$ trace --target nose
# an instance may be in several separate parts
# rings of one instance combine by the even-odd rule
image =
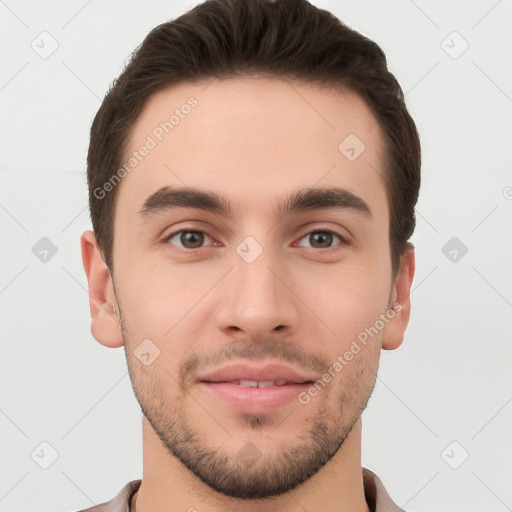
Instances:
[[[282,338],[296,332],[298,323],[300,317],[298,309],[300,302],[293,292],[293,283],[290,283],[290,272],[273,257],[270,251],[265,251],[250,264],[236,254],[233,262],[234,267],[222,284],[216,310],[216,319],[217,327],[229,336],[238,335],[243,331],[244,337],[253,342],[263,342],[278,333]]]

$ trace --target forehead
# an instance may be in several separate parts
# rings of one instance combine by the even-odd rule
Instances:
[[[126,171],[119,187],[116,210],[128,215],[135,215],[147,197],[163,186],[186,186],[206,189],[230,196],[232,202],[242,208],[266,209],[291,190],[299,187],[330,186],[344,187],[360,196],[377,208],[386,208],[385,190],[382,178],[384,145],[380,128],[368,105],[354,91],[322,88],[314,84],[288,80],[244,77],[182,84],[165,89],[151,96],[131,131],[123,164]]]

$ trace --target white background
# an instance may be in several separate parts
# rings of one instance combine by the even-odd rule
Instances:
[[[512,173],[511,169],[512,101],[512,0],[450,1],[433,0],[347,1],[316,0],[313,4],[333,11],[341,19],[381,45],[406,95],[406,101],[420,131],[423,151],[423,178],[414,243],[417,249],[417,269],[412,295],[413,313],[404,345],[397,351],[383,353],[379,381],[364,418],[363,462],[380,476],[394,500],[409,511],[476,511],[497,512],[512,510],[512,389],[510,385],[512,297]],[[111,499],[127,481],[142,477],[141,414],[130,385],[122,348],[114,350],[100,346],[91,335],[87,287],[79,249],[79,235],[90,227],[85,172],[89,127],[110,82],[118,75],[127,57],[152,27],[182,13],[194,4],[189,1],[90,1],[46,2],[2,0],[0,4],[1,63],[0,74],[1,133],[0,196],[1,249],[0,258],[1,355],[0,360],[0,511],[70,511]],[[49,469],[42,469],[30,455],[45,440],[59,453]],[[44,60],[30,45],[46,30],[58,43],[57,51]],[[42,237],[48,237],[59,251],[44,264],[31,251]],[[469,251],[454,263],[441,250],[455,236]],[[448,466],[459,464],[467,451],[469,457],[457,470]],[[455,59],[464,47],[464,39],[470,47]]]

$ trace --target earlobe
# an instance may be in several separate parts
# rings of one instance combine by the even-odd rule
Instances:
[[[89,301],[91,317],[91,333],[98,342],[105,346],[113,348],[123,346],[123,341],[121,327],[113,309],[119,309],[117,304],[110,272],[102,257],[102,254],[93,231],[87,230],[80,237],[83,266],[87,276],[89,292]]]
[[[393,350],[397,348],[402,344],[410,316],[410,293],[415,271],[415,257],[414,248],[412,247],[404,252],[393,288],[392,301],[397,303],[397,307],[389,313],[390,320],[383,329],[382,348],[388,350]]]

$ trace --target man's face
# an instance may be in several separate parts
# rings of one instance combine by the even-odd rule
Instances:
[[[322,90],[315,85],[275,80],[239,78],[184,85],[164,90],[150,98],[129,139],[128,154],[141,148],[151,137],[156,144],[119,185],[114,227],[114,285],[121,316],[127,360],[134,390],[145,415],[166,448],[204,482],[226,495],[250,498],[284,493],[316,473],[334,456],[364,409],[374,384],[385,328],[355,349],[353,341],[387,312],[393,291],[389,245],[389,214],[383,179],[383,141],[380,129],[368,106],[354,92]],[[203,200],[201,209],[191,194],[181,206],[152,208],[157,201],[149,201],[144,215],[140,213],[146,200],[164,186],[176,191],[185,187],[221,196],[230,213]],[[346,190],[322,202],[303,194],[303,204],[288,211],[286,199],[309,189]],[[180,119],[170,131],[154,130],[193,95],[198,105],[180,110]],[[321,377],[331,367],[331,380]],[[352,350],[353,358],[343,357]]]

